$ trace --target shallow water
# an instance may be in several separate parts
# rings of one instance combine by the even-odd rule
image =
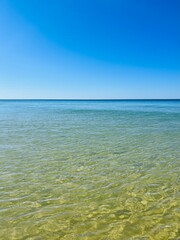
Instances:
[[[74,240],[119,240],[123,239],[152,240],[179,239],[180,235],[179,226],[180,215],[179,186],[180,152],[180,101],[0,101],[0,239],[25,239],[38,240],[51,239]]]

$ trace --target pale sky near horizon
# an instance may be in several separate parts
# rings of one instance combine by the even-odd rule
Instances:
[[[161,98],[180,98],[180,0],[169,1],[151,0],[102,0],[82,1],[68,0],[64,1],[52,0],[1,0],[0,5],[0,98],[48,98],[55,99],[108,98]]]

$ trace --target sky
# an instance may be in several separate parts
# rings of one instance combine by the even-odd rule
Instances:
[[[180,0],[93,0],[89,1],[79,0],[0,0],[0,99],[12,99],[16,98],[29,99],[40,99],[44,98],[57,99],[152,99],[180,98]]]

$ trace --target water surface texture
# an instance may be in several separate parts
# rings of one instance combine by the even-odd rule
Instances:
[[[154,240],[179,239],[180,231],[178,231],[180,216],[179,185],[180,153],[180,101],[175,101],[0,101],[0,239],[14,239],[42,240],[51,239],[74,240],[126,240],[130,239],[143,240]]]

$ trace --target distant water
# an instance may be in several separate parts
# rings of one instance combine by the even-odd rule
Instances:
[[[180,235],[178,231],[180,216],[179,176],[180,164],[180,101],[0,101],[0,239],[5,240],[21,239],[36,240],[56,239],[69,240],[154,240],[179,239]]]

